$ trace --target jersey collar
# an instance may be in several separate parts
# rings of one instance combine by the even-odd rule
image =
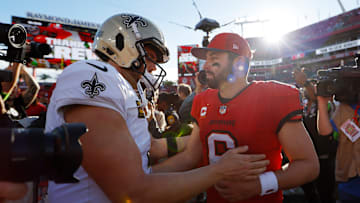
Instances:
[[[238,96],[247,89],[253,84],[255,83],[251,82],[250,81],[249,85],[248,85],[244,88],[242,89],[235,95],[231,98],[225,98],[221,97],[219,89],[218,92],[218,97],[221,103],[224,104],[225,104],[229,102]]]

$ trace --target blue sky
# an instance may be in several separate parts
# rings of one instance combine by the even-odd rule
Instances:
[[[100,23],[112,15],[124,12],[138,14],[151,20],[161,28],[164,33],[170,52],[170,61],[163,65],[168,73],[167,79],[175,81],[177,78],[177,45],[201,44],[203,36],[203,32],[190,30],[168,22],[171,21],[181,24],[193,27],[200,20],[197,12],[193,5],[192,0],[175,1],[171,0],[103,0],[99,1],[93,0],[63,0],[59,1],[39,0],[1,0],[0,22],[9,24],[12,16],[26,17],[26,12],[40,13],[49,15]],[[221,24],[226,23],[234,19],[240,17],[243,21],[245,16],[248,20],[257,19],[267,19],[271,21],[264,24],[250,24],[244,25],[244,37],[265,36],[274,36],[291,31],[333,16],[342,13],[337,0],[254,0],[195,0],[196,3],[203,17],[215,19]],[[216,30],[210,34],[211,37],[220,32],[234,32],[241,33],[240,26],[233,24]],[[359,0],[342,0],[343,5],[347,11],[359,7]]]

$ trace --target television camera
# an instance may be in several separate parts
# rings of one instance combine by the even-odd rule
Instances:
[[[360,54],[356,54],[355,59],[355,66],[343,66],[331,68],[324,70],[318,70],[317,75],[317,95],[319,96],[330,97],[334,95],[337,101],[344,102],[350,104],[356,104],[360,102],[360,75],[359,60]]]
[[[23,182],[37,180],[41,177],[59,183],[74,183],[79,181],[72,176],[81,164],[82,158],[82,149],[78,140],[81,135],[85,133],[87,129],[85,125],[81,123],[67,123],[45,134],[42,128],[12,128],[15,122],[10,119],[7,114],[0,113],[0,147],[1,151],[0,156],[0,181]],[[26,43],[27,35],[26,29],[20,24],[9,25],[0,23],[0,42],[7,47],[6,54],[1,49],[0,56],[0,60],[19,63],[26,63],[27,58],[32,57],[40,58],[44,55],[50,53],[51,49],[47,44]],[[12,82],[12,71],[4,70],[0,70],[0,82]],[[1,104],[3,100],[2,96],[0,96]],[[5,106],[0,105],[1,109]],[[0,90],[2,89],[0,83]]]
[[[20,128],[0,128],[0,147],[1,151],[0,156],[0,180],[2,181],[23,182],[35,180],[41,176],[59,183],[73,183],[78,181],[73,175],[80,165],[82,160],[82,150],[79,142],[78,141],[79,137],[87,131],[87,129],[85,125],[81,123],[68,123],[56,128],[50,132],[44,133],[42,128],[30,128],[26,129]]]
[[[26,64],[26,63],[30,57],[37,58],[43,58],[43,56],[52,52],[51,48],[48,44],[33,42],[27,43],[27,31],[25,27],[20,24],[6,24],[0,23],[0,43],[4,45],[7,49],[1,48],[0,56],[0,60],[5,60],[5,61],[22,63]]]
[[[224,24],[220,25],[220,23],[214,19],[208,18],[202,16],[198,7],[195,1],[196,0],[192,0],[193,4],[193,5],[198,13],[199,17],[200,17],[200,21],[196,24],[194,28],[190,26],[180,24],[175,22],[169,21],[170,23],[178,25],[188,29],[195,30],[200,30],[206,33],[206,34],[207,35],[203,36],[202,45],[203,47],[207,47],[209,43],[209,33],[210,33],[214,30],[219,28],[222,27],[229,25],[235,21],[233,20]]]

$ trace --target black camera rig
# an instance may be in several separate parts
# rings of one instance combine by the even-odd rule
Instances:
[[[0,147],[1,151],[0,156],[0,181],[24,182],[27,181],[38,180],[40,177],[60,183],[73,183],[79,181],[72,176],[81,164],[82,158],[82,149],[78,140],[80,136],[87,131],[85,124],[79,123],[73,123],[65,124],[45,134],[43,128],[14,128],[15,124],[6,114],[0,114]],[[0,60],[25,64],[30,57],[41,58],[45,55],[50,53],[51,49],[49,45],[35,42],[27,43],[27,32],[25,27],[19,24],[4,24],[0,23]],[[6,70],[0,70],[0,82],[12,82],[12,71]],[[0,83],[0,91],[2,89]]]
[[[0,23],[0,44],[3,44],[4,48],[1,48],[0,56],[0,60],[5,60],[5,61],[22,63],[26,64],[28,59],[31,57],[38,58],[43,58],[43,56],[52,52],[51,48],[48,44],[40,43],[35,42],[27,43],[27,33],[26,29],[23,25],[19,24],[6,24]],[[8,49],[3,49],[6,47]]]
[[[343,66],[331,68],[324,70],[318,70],[317,75],[318,75],[317,86],[317,95],[320,96],[329,97],[335,95],[335,99],[338,101],[343,102],[350,104],[356,104],[360,102],[360,75],[359,60],[360,54],[356,54],[355,59],[355,66]]]

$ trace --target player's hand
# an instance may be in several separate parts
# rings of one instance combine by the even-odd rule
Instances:
[[[27,192],[27,188],[26,184],[22,183],[14,183],[2,181],[0,181],[0,202],[5,202],[5,200],[15,200],[23,198],[26,194]]]
[[[236,178],[236,180],[252,180],[257,179],[259,174],[263,173],[266,169],[267,165],[269,164],[269,160],[265,160],[265,154],[243,154],[248,150],[248,146],[242,146],[227,151],[218,162],[215,163],[219,166],[219,170],[222,174],[224,179],[232,179]]]
[[[326,106],[328,102],[332,100],[332,97],[317,96],[316,98],[318,103],[322,105],[322,104],[326,104]],[[316,96],[317,94],[317,85],[314,86],[314,92]]]
[[[195,90],[196,94],[197,94],[203,91],[204,88],[208,86],[205,84],[201,84],[199,80],[199,73],[201,72],[197,72],[195,75],[194,82],[195,80]]]
[[[221,196],[231,202],[232,202],[249,199],[261,193],[261,187],[260,182],[258,177],[257,179],[250,181],[237,181],[223,180],[215,184],[215,188]]]

